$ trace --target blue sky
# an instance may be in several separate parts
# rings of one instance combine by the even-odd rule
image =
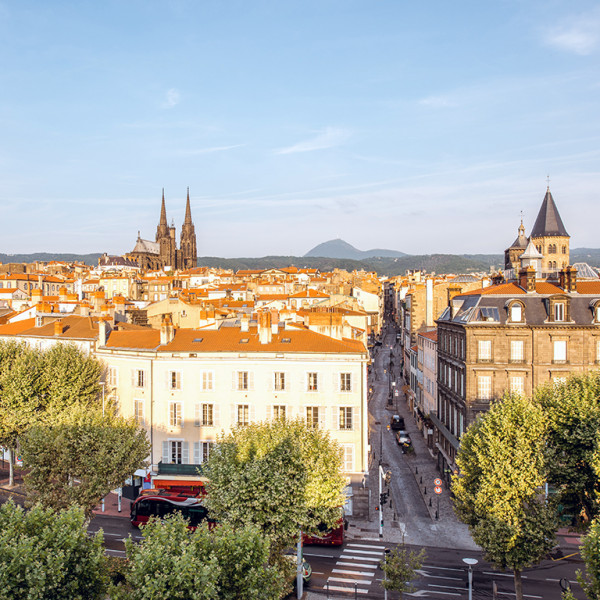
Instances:
[[[186,186],[190,187],[199,256],[301,255],[319,243],[339,236],[360,249],[389,248],[411,253],[500,253],[515,239],[521,211],[530,230],[546,190],[546,175],[574,247],[599,247],[597,225],[600,214],[600,3],[570,0],[431,1],[427,2],[330,0],[62,1],[0,1],[0,252],[126,252],[132,249],[138,232],[153,240],[159,216],[161,189],[165,188],[168,218],[180,229],[184,214]]]

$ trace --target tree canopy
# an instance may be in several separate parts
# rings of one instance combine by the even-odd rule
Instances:
[[[453,480],[454,503],[459,518],[468,525],[476,543],[482,547],[488,559],[501,568],[510,568],[514,571],[517,600],[522,600],[521,570],[539,561],[553,546],[556,523],[554,507],[548,504],[543,492],[546,471],[545,454],[547,424],[545,415],[538,403],[518,395],[509,395],[491,406],[490,411],[478,419],[463,435],[457,458],[460,473]]]
[[[334,527],[340,518],[340,508],[344,503],[345,479],[342,474],[341,450],[325,431],[309,427],[301,420],[279,420],[271,422],[256,423],[236,429],[220,437],[209,458],[207,472],[209,479],[207,505],[217,519],[228,522],[237,527],[249,524],[257,525],[276,545],[285,546],[298,537],[299,529],[310,534],[317,533],[320,525]]]
[[[143,467],[150,450],[146,432],[133,421],[119,416],[109,406],[103,414],[101,407],[75,405],[56,422],[45,425],[33,425],[21,440],[23,463],[28,472],[25,477],[25,485],[31,501],[38,501],[47,506],[59,509],[75,504],[81,506],[87,515],[113,489],[120,486],[137,469]]]
[[[600,515],[600,372],[596,371],[587,374],[573,375],[560,385],[546,385],[536,390],[536,398],[544,410],[548,424],[548,442],[546,451],[548,467],[548,481],[558,493],[558,498],[566,513],[572,513],[579,522],[587,522]]]
[[[55,600],[97,600],[105,597],[108,581],[105,575],[105,560],[102,533],[89,537],[86,531],[86,522],[82,509],[76,508],[58,512],[38,506],[26,511],[10,500],[0,507],[0,600],[38,600],[46,597]]]
[[[250,526],[234,529],[229,524],[222,524],[210,532],[206,526],[198,527],[193,533],[188,530],[186,521],[179,515],[169,515],[163,522],[153,519],[142,529],[143,539],[138,545],[130,537],[126,542],[126,550],[130,566],[125,572],[125,582],[116,588],[111,595],[116,600],[160,600],[167,598],[174,600],[271,600],[281,597],[286,587],[286,579],[278,569],[267,564],[269,556],[269,540],[263,537],[258,528]]]
[[[417,570],[421,569],[423,562],[426,558],[426,552],[423,548],[418,552],[409,551],[407,547],[403,544],[393,549],[379,565],[385,576],[382,582],[384,589],[392,591],[398,591],[401,599],[404,593],[411,593],[416,590],[410,583],[415,577]]]

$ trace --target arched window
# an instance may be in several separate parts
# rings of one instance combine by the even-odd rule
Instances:
[[[562,248],[562,254],[566,254],[567,253],[567,249],[565,245],[563,245]]]

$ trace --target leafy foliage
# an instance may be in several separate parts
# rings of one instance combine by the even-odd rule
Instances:
[[[583,590],[586,594],[589,600],[600,600],[600,520],[595,520],[592,523],[587,535],[583,538],[583,543],[581,547],[581,554],[586,566],[586,572],[585,576],[580,570],[577,574],[577,578]]]
[[[344,503],[345,480],[342,474],[341,451],[326,431],[308,427],[303,420],[280,420],[275,422],[254,423],[246,427],[234,429],[230,434],[221,436],[211,455],[207,466],[209,479],[207,505],[219,521],[226,521],[237,527],[254,524],[279,547],[289,545],[296,539],[299,529],[310,534],[317,533],[320,523],[333,528],[340,518],[340,508]]]
[[[393,549],[388,555],[385,560],[380,563],[380,567],[384,573],[385,577],[382,582],[382,586],[387,590],[400,592],[400,599],[403,593],[410,593],[416,590],[409,582],[414,579],[417,570],[421,568],[423,563],[426,558],[426,553],[424,549],[418,552],[409,551],[404,544]]]
[[[38,501],[47,506],[59,509],[75,504],[81,506],[88,515],[102,498],[113,489],[119,486],[137,469],[143,467],[150,448],[145,431],[132,421],[119,416],[109,409],[103,416],[101,408],[93,408],[83,405],[76,405],[57,422],[49,425],[33,425],[22,439],[21,444],[24,467],[30,470],[25,477],[25,484],[31,500]]]
[[[118,600],[156,600],[167,598],[174,600],[242,600],[246,599],[267,600],[281,597],[285,587],[284,578],[278,570],[267,565],[269,553],[269,543],[259,532],[257,528],[248,527],[235,530],[225,523],[210,532],[204,525],[191,532],[187,529],[187,522],[179,515],[172,515],[165,518],[163,522],[152,520],[143,528],[143,541],[137,545],[131,538],[126,541],[126,550],[130,565],[125,574],[126,582],[115,588],[110,596]]]
[[[453,479],[455,509],[460,519],[468,525],[475,541],[483,548],[487,558],[501,568],[511,568],[515,574],[515,587],[518,600],[522,599],[520,575],[522,569],[539,561],[553,546],[556,523],[554,507],[548,504],[542,493],[545,475],[546,418],[541,408],[536,402],[518,395],[508,395],[501,401],[492,405],[490,411],[476,421],[463,436],[457,458],[460,474]]]
[[[86,522],[82,511],[77,508],[56,512],[36,506],[27,512],[9,501],[0,507],[0,600],[35,600],[49,598],[56,600],[93,600],[105,597],[108,581],[104,574],[105,562],[101,533],[89,538],[86,531]]]
[[[536,391],[536,397],[543,407],[549,424],[547,458],[549,469],[548,480],[558,492],[558,499],[565,509],[574,513],[580,522],[586,522],[600,515],[600,372],[596,371],[587,374],[570,376],[564,384],[543,386]]]

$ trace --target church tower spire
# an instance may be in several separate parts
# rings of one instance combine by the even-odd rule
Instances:
[[[189,269],[197,266],[197,252],[195,228],[191,216],[191,207],[190,203],[189,186],[187,190],[186,210],[185,217],[181,232],[181,240],[180,245],[182,256],[182,265],[184,269]]]
[[[160,216],[159,227],[164,226],[164,227],[168,227],[167,219],[166,214],[165,197],[164,192],[164,188],[162,188],[162,197],[161,212]]]

